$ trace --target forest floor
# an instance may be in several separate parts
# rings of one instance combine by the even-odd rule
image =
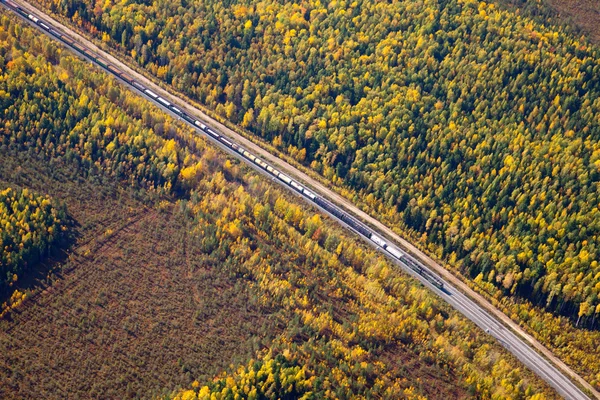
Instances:
[[[499,0],[499,3],[510,8],[522,8],[527,16],[531,14],[535,17],[541,10],[542,14],[550,16],[550,20],[558,24],[565,24],[574,28],[582,34],[586,36],[590,41],[598,45],[600,44],[600,1],[596,0],[545,0],[533,5],[524,0]]]
[[[0,398],[49,398],[61,393],[68,398],[156,397],[166,390],[189,385],[194,378],[209,379],[234,364],[246,363],[277,331],[274,318],[258,306],[247,289],[217,266],[209,264],[197,246],[189,245],[186,217],[172,204],[153,207],[152,202],[131,190],[104,182],[100,184],[77,176],[64,166],[47,164],[0,152],[0,187],[26,187],[65,202],[73,224],[74,242],[67,255],[57,256],[42,266],[37,280],[25,284],[37,292],[6,320],[0,322]],[[53,271],[49,280],[45,277],[48,270]]]
[[[597,0],[548,0],[549,5],[558,13],[560,17],[563,17],[570,21],[585,33],[591,41],[597,44],[600,44],[600,2]]]
[[[0,148],[0,189],[8,186],[28,188],[66,204],[71,223],[71,246],[39,266],[35,279],[18,282],[21,290],[30,290],[32,294],[22,305],[0,321],[0,399],[31,398],[155,398],[189,385],[195,379],[206,382],[235,366],[245,364],[279,335],[287,333],[294,342],[303,343],[307,338],[293,336],[282,323],[281,309],[258,305],[258,297],[246,280],[237,279],[202,252],[198,237],[190,235],[192,221],[180,205],[98,178],[82,178],[79,172],[59,162],[48,162],[23,154],[6,154]],[[467,398],[468,394],[460,384],[460,372],[446,370],[435,363],[421,360],[416,350],[394,345],[380,350],[380,357],[389,365],[394,365],[398,379],[408,379],[431,398]],[[337,299],[330,304],[340,315],[345,315],[346,300]],[[310,279],[315,272],[306,270],[305,275]]]

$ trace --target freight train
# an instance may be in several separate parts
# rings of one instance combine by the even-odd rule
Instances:
[[[167,109],[193,126],[207,136],[227,147],[268,173],[321,208],[339,219],[356,232],[363,236],[382,249],[391,257],[401,262],[440,289],[444,287],[443,281],[422,266],[411,257],[391,245],[385,240],[374,233],[364,224],[360,222],[330,202],[314,193],[300,183],[294,180],[238,144],[233,142],[223,135],[174,105],[166,99],[160,96],[117,67],[113,65],[90,49],[75,41],[66,34],[59,31],[49,23],[32,14],[10,0],[0,0],[0,2],[24,18],[35,24],[56,38],[112,74],[116,76],[161,106]]]

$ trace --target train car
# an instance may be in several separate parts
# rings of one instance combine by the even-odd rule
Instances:
[[[304,188],[304,187],[300,185],[296,182],[295,181],[291,181],[291,183],[290,183],[292,187],[293,187],[297,190],[302,193],[302,192]]]
[[[168,107],[172,104],[163,98],[162,97],[158,97],[157,100],[158,101],[165,106]]]
[[[348,215],[347,214],[343,214],[341,218],[344,222],[345,222],[350,226],[354,228],[357,228],[358,226],[354,220]]]
[[[333,205],[329,203],[328,207],[330,208],[327,210],[335,216],[341,219],[345,214],[339,209]]]
[[[440,289],[444,289],[444,285],[443,282],[437,279],[434,279],[432,282],[432,284]]]
[[[305,188],[304,187],[303,193],[311,199],[314,200],[316,197],[316,195],[312,192],[308,190]]]
[[[51,28],[49,31],[50,31],[50,33],[59,38],[62,38],[63,35],[59,32],[54,29]]]
[[[292,181],[291,178],[286,175],[282,173],[280,173],[279,176],[280,179],[289,185]]]
[[[23,17],[28,18],[29,13],[25,10],[16,4],[12,2],[6,1],[6,3],[10,5],[17,10],[17,12],[21,14]]]
[[[84,53],[85,55],[92,56],[93,58],[93,53],[86,47],[82,45],[80,45],[82,53]]]
[[[62,38],[63,42],[64,42],[71,46],[75,45],[74,44],[73,40],[72,40],[67,36],[65,35],[64,34]]]
[[[231,142],[223,136],[221,136],[220,135],[219,140],[225,144],[229,147],[233,146],[232,145],[232,142]],[[211,130],[209,129],[208,131],[210,132]],[[216,136],[216,133],[215,134]]]
[[[107,69],[114,74],[118,76],[121,74],[121,71],[112,65],[110,64],[108,64]]]
[[[194,121],[194,125],[195,125],[199,128],[203,130],[206,130],[206,125],[205,125],[199,121],[195,120]],[[220,136],[218,135],[216,136],[214,136],[218,138]]]
[[[51,28],[43,22],[39,22],[39,25],[47,31],[50,31]]]
[[[193,125],[195,120],[186,113],[184,112],[183,111],[182,116],[187,122],[192,123]]]
[[[31,14],[28,14],[28,18],[36,23],[40,20],[39,19]]]
[[[159,98],[157,97],[159,96],[150,90],[149,89],[145,89],[144,92],[151,97],[155,99]]]
[[[130,84],[131,84],[135,81],[134,80],[131,76],[124,72],[121,72],[120,77]]]
[[[373,233],[361,224],[356,222],[354,227],[358,232],[366,237],[370,237],[372,234]]]
[[[220,139],[222,137],[214,132],[215,131],[209,130],[205,130],[205,132],[206,132],[210,135],[216,139]]]
[[[244,155],[245,157],[253,162],[256,158],[255,156],[247,151],[244,151]]]
[[[400,251],[390,246],[387,246],[386,250],[393,256],[397,259],[400,259],[403,255]]]
[[[256,159],[255,157],[254,163],[258,165],[264,169],[266,169],[267,165],[264,161],[257,157]]]
[[[198,121],[194,121],[194,124],[203,130],[205,130],[207,126],[202,123]],[[218,138],[218,135],[217,136]]]
[[[242,147],[236,143],[232,143],[232,148],[238,152],[238,153],[243,155],[246,150]]]
[[[412,260],[412,259],[408,257],[404,257],[403,261],[404,259],[405,264],[418,273],[421,274],[423,273],[423,268]]]
[[[315,200],[316,203],[320,206],[327,210],[329,210],[331,207],[329,203],[327,201],[320,197],[317,197]]]
[[[374,242],[379,246],[383,248],[384,248],[388,245],[387,244],[383,239],[378,236],[374,234],[372,234],[370,239]]]
[[[174,111],[176,114],[181,115],[182,115],[182,111],[180,110],[176,107],[172,105],[170,107],[172,111]]]
[[[215,132],[210,128],[208,128],[207,131],[213,135],[216,136],[220,136],[219,134]],[[204,124],[202,129],[206,129],[206,127]]]
[[[108,65],[107,61],[100,57],[97,57],[96,60],[96,62],[100,64],[102,67],[107,68],[108,66]]]
[[[85,54],[87,51],[87,49],[79,44],[79,43],[72,41],[72,47],[73,47],[80,52]]]
[[[271,165],[267,165],[266,169],[268,169],[266,170],[272,174],[276,173],[275,172],[275,170]]]
[[[348,215],[344,213],[332,204],[320,197],[316,197],[314,201],[320,206],[327,211],[333,215],[347,222],[350,217]]]
[[[443,289],[444,287],[443,281],[437,277],[432,274],[428,274],[425,276],[427,280],[435,286],[439,288],[439,289]]]
[[[132,84],[135,88],[143,92],[147,89],[142,85],[136,81],[133,81]]]
[[[17,12],[19,12],[23,17],[27,18],[28,16],[28,15],[27,11],[22,8],[18,6],[15,8],[17,8]]]
[[[315,199],[315,203],[316,203],[321,206],[323,205],[325,201],[322,198],[318,197]]]

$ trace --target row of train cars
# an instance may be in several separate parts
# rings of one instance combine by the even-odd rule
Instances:
[[[422,267],[410,257],[389,244],[383,239],[375,234],[367,227],[328,201],[317,195],[264,161],[252,154],[241,146],[225,137],[178,108],[143,85],[124,72],[109,63],[103,58],[94,52],[78,43],[66,34],[60,32],[47,22],[32,14],[10,0],[0,0],[5,5],[12,10],[40,27],[48,33],[98,64],[106,70],[120,78],[161,105],[200,130],[206,135],[221,143],[239,154],[288,186],[313,202],[332,215],[338,218],[354,230],[365,237],[384,250],[395,259],[401,261],[410,268],[425,278],[438,288],[443,289],[443,282],[429,271]]]

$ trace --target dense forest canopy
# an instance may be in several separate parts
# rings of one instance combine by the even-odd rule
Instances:
[[[180,149],[175,140],[179,129],[172,120],[154,112],[150,103],[132,101],[136,96],[107,79],[100,79],[101,74],[97,72],[90,76],[90,72],[81,68],[77,59],[60,56],[61,50],[48,42],[32,42],[27,50],[23,48],[24,35],[19,25],[12,25],[7,17],[2,22],[0,54],[0,107],[3,111],[3,122],[0,126],[0,146],[26,152],[41,153],[50,158],[58,158],[71,162],[90,174],[104,172],[119,180],[126,180],[133,184],[169,193],[173,188],[183,188],[193,177],[196,166],[190,162],[189,152],[194,150],[195,144],[191,143],[189,149]],[[53,69],[44,74],[32,67],[41,63],[53,63]]]
[[[213,1],[99,2],[86,4],[72,0],[40,1],[124,51],[153,74],[279,147],[331,180],[355,189],[367,205],[413,234],[468,275],[493,283],[507,295],[517,294],[593,327],[600,308],[600,266],[598,191],[600,160],[600,65],[598,48],[561,30],[496,8],[494,4],[469,0],[375,2],[371,1]]]

